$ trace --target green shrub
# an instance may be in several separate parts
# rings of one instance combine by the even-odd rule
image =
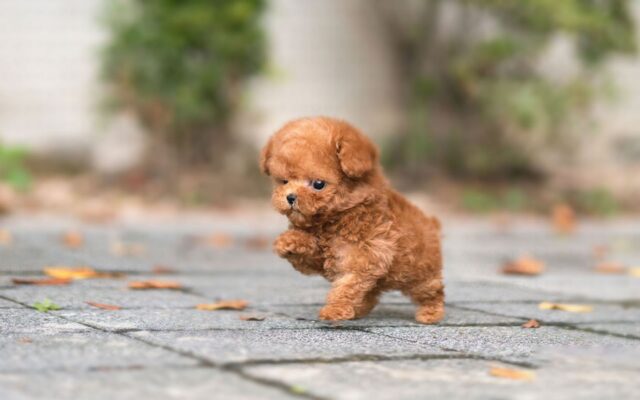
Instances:
[[[631,0],[430,0],[419,3],[413,14],[422,13],[418,23],[407,29],[407,22],[389,23],[408,82],[409,128],[384,146],[385,158],[392,167],[419,169],[428,166],[436,166],[461,177],[499,178],[540,176],[537,154],[557,148],[566,151],[571,141],[572,125],[603,91],[606,81],[600,73],[600,66],[614,55],[635,53],[636,46],[633,17],[630,11]],[[553,79],[541,71],[538,65],[552,40],[559,35],[568,38],[573,45],[580,68],[578,72],[567,79]],[[455,26],[443,26],[444,7],[455,10],[460,19]],[[489,22],[493,28],[488,30],[479,27]]]
[[[17,190],[27,190],[31,185],[32,181],[32,177],[25,165],[25,160],[27,153],[25,149],[18,147],[11,147],[0,145],[0,181],[4,182]]]
[[[184,162],[210,161],[209,154],[218,155],[230,145],[228,122],[240,104],[242,84],[247,78],[259,72],[263,67],[266,55],[264,34],[259,21],[265,6],[265,0],[159,0],[153,1],[132,0],[110,2],[105,21],[112,36],[103,54],[103,76],[112,87],[112,106],[133,110],[157,141],[166,145],[178,154]]]

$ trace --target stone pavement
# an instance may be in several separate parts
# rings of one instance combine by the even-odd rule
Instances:
[[[305,399],[428,399],[640,398],[640,278],[625,274],[601,274],[594,272],[593,246],[608,245],[611,260],[640,268],[640,222],[584,223],[576,235],[557,237],[546,224],[533,221],[502,228],[487,222],[445,222],[445,262],[447,318],[437,326],[422,326],[413,322],[413,307],[401,296],[389,293],[370,318],[333,325],[316,320],[328,286],[322,279],[302,276],[264,247],[249,243],[256,238],[272,238],[285,226],[281,220],[222,217],[182,219],[178,222],[87,224],[61,219],[34,220],[22,218],[0,221],[0,227],[13,233],[12,244],[0,245],[0,399]],[[66,286],[13,285],[11,278],[42,278],[42,267],[51,265],[75,266],[88,265],[101,271],[125,273],[123,278],[78,280]],[[518,277],[499,274],[503,261],[526,252],[546,262],[547,271],[538,277]],[[250,303],[245,311],[198,311],[194,305],[226,299],[244,299]],[[130,290],[126,282],[147,279],[173,280],[182,284],[181,290]],[[587,304],[594,307],[591,313],[575,313],[537,308],[540,301]],[[533,380],[510,380],[489,374],[494,367],[534,372]],[[76,250],[61,245],[60,235],[71,228],[82,232],[86,243]],[[34,301],[51,300],[63,309],[44,313],[32,309]],[[110,311],[89,306],[86,301],[119,305],[122,310]],[[154,265],[168,266],[176,272],[165,276],[152,273]],[[539,329],[524,329],[520,325],[533,317],[542,323]],[[114,254],[113,245],[119,243],[121,248],[138,249],[130,254]],[[244,314],[264,317],[263,321],[244,321]],[[212,245],[197,239],[217,234]]]

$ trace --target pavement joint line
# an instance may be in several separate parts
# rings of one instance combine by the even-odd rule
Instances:
[[[196,369],[205,369],[207,368],[199,365],[161,364],[157,366],[141,365],[113,366],[90,367],[86,368],[58,367],[54,370],[47,368],[37,368],[5,370],[0,370],[0,376],[10,374],[17,374],[32,375],[35,373],[74,373],[78,372],[99,373],[107,373],[121,371],[133,371],[148,370],[152,371],[157,370],[173,370]]]
[[[437,346],[441,349],[445,351],[455,352],[466,356],[465,358],[469,359],[489,361],[493,361],[524,368],[535,369],[539,368],[535,364],[524,361],[519,361],[509,360],[503,359],[499,357],[489,357],[476,354],[469,353],[465,353],[455,349],[442,346]],[[375,335],[382,336],[397,339],[416,344],[420,345],[421,343],[419,341],[402,338],[387,334],[378,332],[374,332],[367,330],[365,331]]]
[[[608,336],[633,340],[640,340],[640,336],[620,334],[602,330],[598,330],[587,327],[583,327],[582,325],[589,324],[598,324],[602,322],[598,321],[577,323],[571,323],[548,321],[539,318],[535,318],[544,326],[550,326],[557,327],[562,329],[586,332],[592,333],[604,336]],[[470,308],[460,307],[459,308],[482,313],[494,316],[528,319],[525,317],[515,317],[503,314]],[[608,323],[607,321],[602,323]],[[632,324],[635,322],[629,322]]]
[[[326,399],[305,393],[295,393],[290,390],[288,385],[276,380],[254,377],[233,369],[222,368],[221,366],[205,357],[200,356],[191,352],[180,350],[167,345],[163,345],[137,337],[110,331],[102,328],[93,324],[87,323],[83,321],[76,321],[65,316],[52,314],[56,317],[70,322],[74,322],[105,333],[116,335],[135,341],[139,342],[151,347],[160,348],[167,351],[172,352],[187,358],[197,361],[199,366],[205,368],[209,368],[228,371],[237,375],[243,379],[252,381],[255,383],[285,391],[287,394],[303,398],[315,400],[324,400]]]
[[[436,360],[449,360],[468,359],[494,361],[494,359],[485,357],[466,354],[461,352],[456,352],[459,354],[436,354],[406,355],[392,356],[365,354],[357,354],[346,357],[292,359],[269,359],[253,360],[225,363],[224,366],[245,368],[264,365],[279,365],[302,364],[336,364],[354,362],[385,361],[400,361],[419,360],[423,361]]]

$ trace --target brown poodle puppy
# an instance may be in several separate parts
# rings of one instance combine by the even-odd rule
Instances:
[[[274,179],[272,202],[277,210],[288,217],[291,226],[274,243],[275,250],[303,274],[320,274],[332,283],[326,304],[320,311],[319,318],[327,320],[345,320],[366,316],[375,306],[382,291],[400,290],[417,304],[416,321],[427,324],[436,323],[444,317],[444,294],[441,270],[440,224],[436,218],[427,216],[391,188],[383,176],[374,144],[356,129],[344,121],[323,117],[298,119],[290,122],[273,135],[262,151],[260,163],[262,171]]]

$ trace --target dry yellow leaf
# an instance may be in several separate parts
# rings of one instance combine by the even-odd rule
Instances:
[[[183,286],[180,283],[172,281],[146,280],[148,281],[134,281],[129,283],[128,286],[131,289],[141,290],[150,289],[179,289]]]
[[[521,370],[508,368],[498,367],[493,367],[490,371],[491,375],[496,377],[514,380],[525,380],[529,381],[534,380],[536,376],[533,371]]]
[[[634,267],[629,269],[629,274],[632,276],[636,277],[640,277],[640,267]]]
[[[595,268],[596,272],[604,274],[621,274],[625,273],[626,269],[623,265],[615,262],[602,262],[597,264]]]
[[[241,320],[246,321],[261,321],[265,320],[265,317],[260,315],[242,315],[238,318]]]
[[[538,307],[539,309],[544,310],[559,310],[568,312],[579,313],[588,313],[593,311],[593,307],[589,305],[571,304],[565,304],[546,302],[541,302]]]
[[[565,204],[559,204],[554,207],[552,213],[553,224],[555,229],[558,233],[567,234],[574,232],[576,224],[576,220],[575,211],[569,205]]]
[[[87,267],[64,267],[47,267],[43,269],[44,273],[55,278],[68,279],[85,279],[92,278],[105,277],[109,275],[95,271],[93,268]]]
[[[84,243],[84,237],[78,232],[71,231],[66,233],[62,236],[62,241],[64,245],[70,248],[76,248],[81,247]]]
[[[12,242],[12,235],[10,231],[4,229],[0,229],[0,245],[10,245]]]
[[[220,301],[215,303],[203,304],[198,304],[195,309],[207,311],[224,310],[242,310],[246,308],[249,302],[242,300],[228,300],[226,301]]]
[[[544,263],[538,260],[528,256],[523,256],[516,260],[507,263],[503,266],[502,271],[505,274],[527,275],[530,276],[538,275],[544,271]]]

